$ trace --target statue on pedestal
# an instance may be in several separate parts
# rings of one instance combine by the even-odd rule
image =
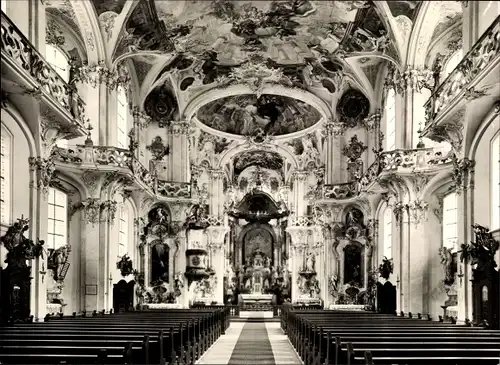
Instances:
[[[315,272],[315,255],[311,252],[309,252],[306,257],[306,268],[305,266],[306,271]]]

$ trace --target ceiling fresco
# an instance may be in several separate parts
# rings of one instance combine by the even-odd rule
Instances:
[[[252,94],[245,94],[222,98],[209,103],[201,107],[197,113],[198,120],[212,128],[224,132],[239,135],[251,136],[263,133],[270,135],[282,135],[296,132],[312,126],[320,120],[321,114],[313,107],[308,104],[293,98],[283,96],[263,94],[260,98]]]
[[[302,64],[308,59],[314,58],[317,52],[333,53],[337,49],[345,34],[348,22],[354,21],[356,13],[355,9],[337,1],[309,1],[305,0],[282,1],[155,1],[158,17],[166,26],[167,33],[175,44],[176,50],[198,55],[208,50],[216,51],[218,63],[227,66],[240,64],[256,53],[283,65]]]

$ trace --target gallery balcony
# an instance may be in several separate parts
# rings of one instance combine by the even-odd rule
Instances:
[[[159,180],[134,157],[130,150],[109,146],[96,146],[89,144],[67,148],[55,147],[52,153],[51,157],[57,169],[64,171],[70,171],[78,176],[90,171],[91,172],[101,173],[103,176],[108,173],[116,174],[129,181],[137,189],[144,190],[153,196],[171,198],[191,198],[191,183],[173,182]]]
[[[391,151],[386,151],[379,154],[376,160],[363,174],[358,181],[354,181],[346,183],[333,184],[325,185],[323,191],[323,199],[327,200],[331,199],[340,200],[344,200],[354,198],[363,192],[369,191],[376,183],[379,179],[385,175],[396,173],[400,175],[409,175],[417,172],[424,173],[429,172],[433,173],[444,166],[452,166],[452,160],[448,155],[444,155],[442,151],[431,148],[422,148],[420,149],[399,149]]]
[[[426,124],[423,136],[432,136],[431,130],[446,124],[455,122],[456,115],[467,106],[473,112],[480,112],[486,109],[496,101],[500,92],[500,87],[498,83],[498,76],[500,72],[500,16],[498,16],[492,24],[479,39],[456,67],[433,93],[425,105],[426,115]]]
[[[64,130],[65,134],[70,135],[74,138],[85,135],[85,105],[83,101],[78,95],[75,89],[66,83],[7,16],[2,11],[1,16],[1,56],[2,98],[7,98],[22,111],[37,110],[37,105],[39,105],[41,117],[49,121],[52,127]]]

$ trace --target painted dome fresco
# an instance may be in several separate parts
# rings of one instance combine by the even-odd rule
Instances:
[[[301,131],[314,125],[321,119],[321,115],[315,108],[304,102],[293,98],[282,96],[265,94],[259,97],[252,94],[230,96],[213,101],[201,107],[197,113],[198,120],[211,128],[227,133],[239,135],[255,135],[262,131],[268,135],[283,135]]]
[[[356,13],[351,11],[352,5],[336,1],[309,1],[305,0],[283,1],[235,1],[217,0],[215,1],[156,1],[155,5],[159,20],[164,22],[169,39],[175,39],[175,44],[170,44],[173,51],[197,54],[210,50],[216,52],[219,64],[233,65],[242,63],[248,56],[257,52],[279,63],[299,64],[315,56],[309,47],[316,46],[317,51],[329,53],[336,50],[344,35],[349,21],[353,21]],[[290,48],[289,53],[294,56],[286,61],[281,53],[287,53],[285,48]]]

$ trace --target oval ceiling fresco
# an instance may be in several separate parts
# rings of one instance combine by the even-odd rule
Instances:
[[[311,127],[321,119],[321,114],[312,106],[302,101],[289,97],[265,94],[259,97],[252,94],[236,95],[218,99],[203,106],[197,111],[197,117],[200,122],[214,129],[224,132],[239,135],[249,136],[261,134],[274,135],[283,135],[293,133]]]

